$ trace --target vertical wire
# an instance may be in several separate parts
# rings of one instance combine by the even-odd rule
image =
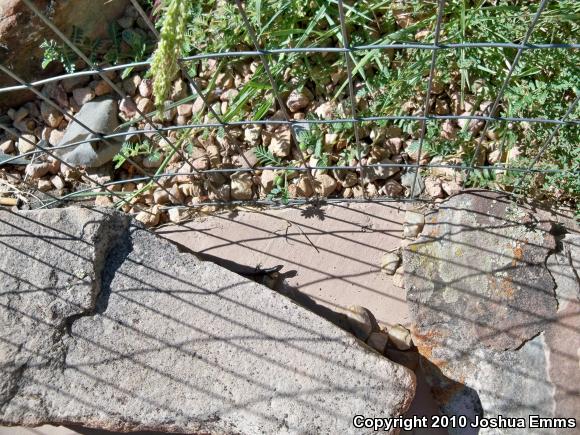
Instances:
[[[433,49],[432,54],[427,89],[424,105],[423,118],[421,121],[421,129],[419,145],[417,159],[417,163],[411,187],[411,192],[410,196],[413,198],[417,195],[416,188],[418,178],[421,165],[421,157],[426,131],[426,124],[430,106],[430,97],[435,74],[436,64],[439,47],[438,48],[442,21],[445,4],[445,0],[439,0],[438,5],[438,11],[435,30],[434,41],[435,48]],[[421,194],[420,190],[417,194]]]
[[[311,169],[299,145],[299,139],[295,130],[294,122],[290,117],[286,109],[286,106],[280,94],[277,84],[271,71],[269,62],[267,57],[263,52],[261,45],[252,25],[249,20],[240,0],[235,0],[236,4],[249,35],[252,42],[255,47],[256,51],[260,52],[259,56],[271,86],[275,98],[286,121],[290,123],[290,131],[296,147],[299,156],[303,164],[307,170],[307,174],[313,190],[316,192],[314,178],[312,174]]]
[[[28,143],[35,147],[38,145],[28,139],[24,137],[19,133],[13,129],[0,122],[0,128],[4,130],[20,140],[23,140]],[[38,191],[38,187],[34,185],[26,174],[22,181],[23,183],[27,185],[30,189],[34,191]],[[61,199],[57,197],[48,192],[43,192],[43,194],[49,197],[53,200],[53,203],[59,203]],[[30,163],[32,164],[34,161],[34,156]],[[43,152],[42,145],[39,149]],[[3,167],[0,163],[0,169]],[[37,154],[42,154],[40,153],[34,153]],[[42,202],[38,197],[38,199]]]
[[[506,76],[490,110],[489,117],[491,118],[495,117],[496,112],[507,87],[523,53],[528,42],[539,19],[549,0],[542,0],[535,15],[534,16],[519,47]],[[488,130],[491,121],[485,121],[485,126],[479,138],[474,155],[470,163],[470,169],[468,170],[468,174],[473,170],[479,154],[483,140]]]
[[[49,98],[8,69],[0,64],[0,70],[10,77],[27,87],[32,92],[64,116],[77,124],[88,132],[102,139],[101,140],[110,146],[115,147],[110,141],[102,137],[103,135],[94,131],[92,129],[56,104]],[[144,176],[149,177],[145,170],[136,162],[120,150],[119,152],[123,157],[137,168]],[[155,183],[171,197],[175,199],[177,203],[181,202],[170,192],[155,179],[151,178]]]
[[[360,169],[360,178],[359,182],[362,190],[362,194],[365,199],[367,195],[364,182],[365,176],[365,167],[362,163],[362,151],[359,128],[360,121],[357,117],[357,103],[354,88],[352,61],[351,57],[353,52],[350,47],[349,38],[346,23],[346,16],[345,14],[343,0],[338,0],[338,6],[343,46],[347,50],[344,53],[349,89],[349,97],[351,108],[351,116],[354,121],[353,123],[357,153],[358,165]]]
[[[521,186],[524,180],[529,174],[533,169],[548,148],[550,144],[556,135],[565,124],[559,124],[554,127],[549,135],[543,143],[539,148],[539,152],[534,159],[527,169],[528,172],[523,174],[514,188],[514,192],[521,190]],[[580,91],[577,96],[561,119],[563,121],[570,116],[571,113],[573,112],[580,102]]]
[[[228,130],[229,126],[213,108],[209,101],[209,100],[202,90],[190,74],[183,60],[179,59],[178,64],[179,68],[189,83],[190,87],[190,90],[201,98],[204,104],[207,109],[221,126],[223,129],[226,135],[236,150],[255,175],[255,171],[247,158],[239,147],[236,139],[232,137]],[[146,24],[153,33],[158,41],[161,36],[143,9],[139,4],[137,0],[130,0],[132,4]]]
[[[77,169],[69,164],[65,161],[40,144],[43,140],[36,144],[30,140],[24,137],[19,133],[7,126],[0,122],[0,128],[1,128],[16,137],[20,140],[23,140],[39,149],[44,153],[63,164],[71,170],[76,171]],[[95,184],[98,186],[92,189],[93,190],[97,189],[97,187],[106,191],[117,197],[124,203],[127,205],[132,206],[132,204],[123,196],[114,191],[108,189],[108,187],[101,183],[93,179],[80,171],[79,172],[81,176],[89,181],[89,184]],[[149,214],[153,215],[154,214],[145,209],[145,211]],[[60,199],[56,199],[57,203],[62,201]]]
[[[102,70],[102,68],[98,67],[65,35],[29,0],[23,0],[27,7],[36,15],[64,42],[89,66],[94,70],[98,72],[98,74],[117,94],[123,98],[127,96]],[[196,174],[200,173],[194,166],[192,162],[176,147],[173,144],[154,123],[149,116],[144,113],[136,106],[136,112],[140,115],[142,119],[146,120],[162,139],[184,162],[188,163]]]

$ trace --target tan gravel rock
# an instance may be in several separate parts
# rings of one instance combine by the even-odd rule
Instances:
[[[247,200],[252,199],[253,195],[253,184],[252,177],[251,173],[247,172],[237,172],[231,175],[231,195],[233,199],[238,200]]]
[[[329,175],[325,174],[317,174],[314,180],[315,184],[315,190],[320,196],[327,197],[331,195],[335,190],[337,186],[337,183],[335,179]]]
[[[0,152],[2,152],[6,154],[10,154],[14,152],[15,150],[14,141],[12,140],[6,140],[1,143],[0,144]]]
[[[399,350],[409,350],[413,345],[412,337],[410,331],[402,325],[398,324],[388,329],[389,340],[392,345]]]
[[[292,136],[289,128],[283,127],[274,132],[270,144],[268,148],[271,153],[277,157],[286,157],[290,155],[291,147],[291,140]]]
[[[91,88],[85,87],[83,88],[78,88],[73,90],[73,98],[76,103],[81,107],[86,103],[94,99],[95,95],[95,94]]]
[[[36,148],[35,145],[37,143],[37,139],[36,136],[29,134],[22,134],[19,140],[18,141],[18,151],[22,154],[32,151]]]
[[[64,118],[64,115],[59,111],[44,101],[41,101],[41,114],[42,118],[46,124],[50,127],[54,128],[58,128],[58,127]]]
[[[312,98],[312,94],[305,88],[301,91],[297,90],[293,90],[288,97],[286,105],[291,112],[297,112],[307,107],[310,102]]]
[[[442,183],[440,179],[436,177],[425,177],[425,190],[428,195],[433,198],[442,198],[446,195],[442,187]]]
[[[373,316],[369,310],[361,306],[355,305],[347,307],[349,308],[343,311],[354,334],[361,340],[366,341],[373,331],[378,331],[378,326]]]
[[[389,252],[385,253],[381,259],[381,270],[388,275],[393,275],[397,269],[401,261],[399,254],[395,252]]]

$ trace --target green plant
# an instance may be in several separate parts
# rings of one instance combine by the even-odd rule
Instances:
[[[137,62],[146,58],[152,49],[152,45],[145,33],[141,33],[132,29],[122,29],[116,22],[112,22],[108,27],[108,34],[112,44],[111,48],[107,52],[104,57],[106,62],[112,64],[116,64],[128,62]],[[120,78],[124,79],[128,77],[134,69],[133,67],[124,68]],[[123,42],[128,47],[128,51],[123,48]]]
[[[64,47],[58,44],[53,40],[48,41],[44,40],[39,47],[43,49],[43,57],[41,65],[44,70],[52,63],[57,62],[61,63],[67,73],[74,73],[76,69],[75,60],[68,51],[64,49]]]
[[[285,205],[289,203],[288,180],[289,170],[282,170],[282,171],[278,171],[274,179],[274,185],[267,197],[269,199],[279,201]],[[284,166],[283,162],[264,147],[262,146],[257,146],[255,152],[258,161],[261,166],[273,166],[275,167]]]
[[[279,158],[274,156],[266,147],[262,146],[257,146],[255,149],[255,154],[257,158],[259,164],[263,166],[273,166],[275,167],[279,166],[283,166],[282,162]]]
[[[153,57],[152,75],[155,81],[156,104],[162,104],[179,69],[178,58],[183,55],[253,49],[253,42],[234,3],[220,0],[196,1],[162,0],[157,11],[161,40]],[[527,188],[572,202],[580,198],[579,177],[572,176],[579,170],[578,129],[564,126],[537,164],[538,169],[566,169],[566,173],[522,176],[520,172],[508,170],[533,161],[540,146],[552,130],[553,124],[535,123],[531,125],[494,121],[488,125],[496,137],[482,137],[483,146],[497,149],[499,142],[503,155],[517,147],[523,158],[507,161],[508,171],[495,177],[493,170],[472,170],[466,185],[512,189],[519,183]],[[348,54],[352,62],[359,116],[418,115],[422,113],[432,49],[360,49]],[[580,90],[580,51],[567,49],[525,50],[513,72],[495,116],[560,119]],[[478,47],[438,50],[435,81],[438,89],[431,97],[430,113],[446,114],[464,112],[482,114],[480,103],[493,101],[511,69],[517,48]],[[263,48],[344,47],[336,2],[321,0],[248,0],[243,6]],[[433,43],[437,1],[399,1],[379,0],[345,4],[350,46],[409,42]],[[496,0],[459,0],[446,3],[440,43],[495,41],[521,43],[539,3],[528,0],[501,2]],[[300,52],[266,55],[278,90],[284,95],[293,90],[307,88],[313,92],[315,101],[336,103],[335,117],[349,117],[349,91],[343,52],[313,53]],[[218,74],[234,71],[244,79],[237,83],[237,96],[228,102],[222,117],[225,122],[249,119],[260,120],[272,116],[278,106],[270,82],[259,58],[227,58],[198,63],[186,63],[193,76],[202,68],[205,93],[223,92],[216,83]],[[315,157],[321,166],[337,161],[342,164],[366,156],[373,142],[366,137],[358,138],[362,156],[358,153],[352,123],[322,125],[298,132],[298,146],[309,157]],[[575,42],[580,29],[580,3],[576,0],[549,1],[529,42],[534,43]],[[471,163],[480,139],[466,128],[443,138],[440,122],[428,121],[423,145],[424,153],[459,165]],[[401,120],[393,123],[415,139],[405,151],[417,152],[420,122]],[[114,33],[115,49],[110,54],[115,57],[122,42],[132,47],[136,58],[148,52],[142,41],[127,41],[117,29]],[[338,156],[324,146],[324,133],[335,132],[349,144]],[[273,156],[265,147],[257,147],[256,154],[261,165],[284,167],[289,159]],[[288,183],[281,178],[275,184],[275,197],[283,198]],[[50,58],[68,60],[56,47],[50,47]],[[580,107],[569,118],[580,117]],[[379,126],[390,126],[392,122],[380,121]],[[437,103],[448,104],[442,112]],[[204,134],[215,135],[215,130],[206,130]],[[319,119],[312,112],[306,118]],[[359,131],[368,126],[359,124]]]
[[[98,63],[101,54],[106,63],[115,64],[141,61],[146,58],[153,48],[148,36],[144,33],[131,29],[121,29],[116,22],[111,22],[108,27],[108,34],[109,40],[92,39],[85,36],[83,29],[73,25],[70,37],[71,42],[93,62]],[[53,40],[44,40],[39,47],[43,49],[42,69],[46,69],[51,63],[56,62],[61,64],[67,73],[75,72],[80,59],[76,52],[64,43],[58,43]],[[127,78],[134,68],[126,68],[122,74],[122,78]],[[105,49],[110,41],[110,48]],[[123,42],[128,49],[123,48]]]
[[[302,130],[298,135],[299,148],[303,151],[307,151],[314,152],[315,149],[320,149],[322,146],[322,133],[316,128]]]
[[[324,134],[318,125],[312,125],[310,129],[301,130],[298,136],[299,147],[303,151],[307,151],[315,157],[317,161],[317,166],[329,166],[330,160],[329,153],[324,151],[324,140],[323,142]]]
[[[154,160],[161,160],[161,155],[158,150],[155,149],[149,141],[145,140],[145,141],[136,143],[124,142],[121,148],[121,152],[114,156],[113,161],[115,164],[115,169],[119,169],[124,165],[128,158],[131,159],[142,156],[146,156]]]
[[[53,40],[44,40],[39,47],[43,49],[43,58],[41,64],[42,68],[46,69],[51,63],[56,62],[61,63],[67,73],[72,73],[76,71],[76,65],[79,61],[78,55],[67,45],[63,43],[59,44]],[[83,29],[73,25],[70,37],[71,42],[84,53],[93,62],[102,42],[100,39],[91,40],[90,38],[85,37]]]
[[[274,186],[268,195],[267,198],[271,200],[279,201],[286,206],[289,202],[289,195],[288,186],[287,171],[284,171],[282,175],[276,175],[274,182]]]
[[[169,93],[171,82],[175,77],[179,70],[179,59],[185,51],[187,42],[186,37],[186,23],[189,15],[188,8],[188,2],[185,0],[165,0],[166,9],[162,20],[160,38],[158,45],[153,55],[151,65],[151,75],[154,79],[153,91],[158,107],[162,105]]]
[[[477,169],[468,172],[469,176],[465,183],[467,187],[482,188],[497,188],[496,175],[494,171],[487,168]]]

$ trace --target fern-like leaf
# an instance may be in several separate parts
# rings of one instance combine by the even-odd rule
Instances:
[[[266,147],[262,146],[257,146],[255,150],[255,154],[260,165],[265,166],[282,166],[281,160],[274,156]]]

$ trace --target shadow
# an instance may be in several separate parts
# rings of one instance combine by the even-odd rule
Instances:
[[[84,227],[78,236],[74,228],[65,229],[18,214],[19,224],[1,220],[0,245],[6,254],[0,262],[0,273],[3,277],[0,308],[9,318],[32,324],[44,334],[78,347],[67,347],[52,354],[19,341],[18,337],[0,335],[0,343],[30,356],[20,381],[33,382],[53,397],[59,397],[99,412],[124,406],[123,402],[139,403],[145,409],[176,415],[183,411],[183,403],[172,403],[162,394],[156,397],[145,394],[152,384],[165,385],[164,391],[179,386],[201,396],[207,401],[219,401],[221,415],[243,412],[250,417],[284,426],[289,422],[272,411],[272,400],[290,399],[304,409],[314,409],[324,418],[349,420],[327,398],[338,392],[356,397],[368,397],[369,388],[330,382],[319,373],[313,373],[304,361],[328,363],[348,381],[362,373],[346,358],[331,358],[328,345],[342,342],[332,331],[312,330],[298,319],[290,319],[281,315],[289,306],[281,306],[276,310],[258,309],[246,300],[252,293],[244,279],[232,279],[227,286],[210,279],[192,282],[186,271],[200,266],[185,256],[176,262],[168,262],[164,252],[150,253],[141,245],[136,251],[128,232],[105,248],[106,240],[92,237],[90,226]],[[320,316],[345,329],[344,318],[340,313],[294,286],[288,286],[284,281],[297,273],[292,264],[317,270],[324,269],[324,265],[313,266],[308,254],[289,262],[280,258],[260,269],[228,260],[221,264],[237,273],[264,282]],[[107,388],[114,392],[114,403],[93,402],[74,389],[55,389],[51,383],[29,376],[47,365],[65,360],[65,373],[74,373],[90,388]],[[80,244],[89,248],[96,244],[108,252],[100,289],[92,310],[84,302],[70,299],[70,290],[81,291],[85,283],[77,272],[84,267],[95,267],[90,252],[72,248]],[[151,362],[160,355],[174,356],[217,371],[221,375],[212,379],[184,378],[170,366],[162,370]],[[279,376],[287,372],[299,378],[299,391],[279,391],[273,379],[256,379],[250,370],[264,365]],[[51,267],[56,277],[49,282],[37,282],[34,272],[25,278],[16,273],[19,269],[1,261],[17,256],[30,267]],[[486,337],[511,332],[471,316],[464,316],[445,306],[432,306],[433,311],[487,328]],[[35,299],[38,306],[69,307],[75,312],[66,316],[66,330],[43,310],[29,310],[18,301]],[[334,232],[311,225],[304,230],[316,244],[316,236],[325,235],[334,239],[346,238],[364,248],[366,243],[360,240],[360,231]],[[110,374],[112,363],[125,364],[145,375],[137,388]],[[265,232],[264,240],[274,237],[282,241],[287,239],[311,251],[312,246],[300,231],[276,233],[250,224],[243,225]],[[493,300],[453,280],[435,280],[437,285],[452,289],[486,304]],[[547,384],[547,379],[513,365],[498,368],[536,385]],[[235,379],[245,382],[252,393],[242,399],[232,397],[226,388]],[[453,399],[476,412],[478,401],[470,391]],[[362,371],[363,376],[382,386],[392,381],[387,374]],[[232,352],[241,352],[249,362],[248,366],[232,366],[227,356]],[[444,389],[462,391],[462,383],[448,379],[436,396],[441,400]],[[338,253],[375,271],[378,267],[369,259]],[[472,263],[466,273],[467,278],[487,273],[478,263]],[[223,349],[223,358],[209,359],[204,352],[210,349]],[[280,360],[280,356],[290,351],[298,357],[298,364]],[[425,362],[431,377],[444,376],[438,366],[431,367]],[[481,388],[475,394],[501,397],[502,393]],[[24,240],[34,238],[36,248],[28,251],[22,248]],[[258,342],[268,343],[270,352],[258,352],[255,347]],[[145,325],[133,313],[146,313],[152,322]],[[529,323],[554,320],[548,316],[532,316]],[[129,342],[111,343],[111,337],[133,337]],[[131,228],[133,237],[146,237],[143,229]],[[470,353],[472,349],[449,349],[459,356]],[[208,415],[204,424],[214,428],[215,416]],[[290,264],[290,272],[279,271],[277,263]],[[209,316],[212,320],[206,324],[195,322],[200,316]],[[555,353],[574,360],[565,349],[556,349]],[[215,261],[215,255],[202,252],[200,258]],[[457,231],[469,234],[475,228],[457,227]],[[52,253],[49,261],[38,254],[48,250]],[[102,336],[93,334],[88,325],[102,330]],[[526,267],[534,262],[523,259],[517,267]],[[527,282],[527,287],[533,292],[538,283]],[[220,302],[215,306],[206,305],[210,298]],[[370,226],[371,236],[383,230]],[[519,311],[530,315],[538,313],[516,307]],[[368,271],[350,278],[354,283]],[[322,252],[333,252],[332,248],[317,247]],[[377,288],[368,288],[376,294],[385,297]],[[326,224],[335,218],[325,213]],[[569,331],[578,331],[574,325],[568,325]],[[322,270],[329,280],[333,273]],[[494,249],[483,245],[481,252]],[[158,277],[151,282],[148,273]],[[191,252],[181,245],[181,252]],[[259,249],[254,245],[245,245],[252,249]],[[517,223],[505,222],[506,227]]]
[[[298,304],[319,316],[324,318],[338,327],[354,335],[354,332],[348,322],[345,314],[318,303],[317,301],[305,293],[301,292],[298,288],[288,285],[285,279],[287,276],[281,275],[279,280],[275,281],[276,287],[272,289],[291,299]]]
[[[1,308],[10,318],[34,324],[37,330],[67,341],[67,348],[51,348],[48,354],[34,343],[12,335],[0,337],[3,345],[27,356],[26,370],[18,375],[17,384],[32,384],[54,400],[71,402],[87,410],[93,409],[108,416],[118,415],[115,406],[123,407],[125,403],[137,403],[154,413],[163,412],[176,417],[186,412],[192,420],[198,401],[192,410],[183,403],[168,402],[174,388],[182,388],[219,404],[220,415],[244,413],[251,419],[287,425],[284,415],[272,414],[268,405],[272,400],[288,400],[305,409],[317,409],[320,417],[351,423],[347,415],[320,399],[338,394],[368,397],[361,379],[371,374],[352,366],[349,361],[340,362],[329,358],[329,349],[346,338],[333,330],[313,330],[280,314],[290,308],[280,299],[270,301],[275,305],[284,304],[274,311],[258,308],[245,300],[252,289],[246,281],[233,279],[227,287],[214,280],[196,283],[184,278],[187,270],[199,268],[199,263],[183,255],[182,264],[168,263],[162,252],[151,253],[144,248],[154,237],[140,228],[134,229],[133,238],[142,238],[138,251],[135,246],[121,247],[123,240],[110,233],[109,242],[90,232],[83,233],[89,241],[76,236],[74,227],[66,231],[41,222],[37,223],[22,215],[12,215],[18,223],[10,234],[5,231],[12,226],[5,220],[1,238],[13,237],[13,243],[2,243],[13,258],[16,252],[20,259],[37,268],[51,268],[56,278],[49,283],[37,283],[37,274],[31,274],[30,279],[23,279],[8,272],[12,267],[1,267],[1,273],[10,279],[3,282]],[[68,288],[58,283],[81,281],[79,290],[93,288],[94,281],[76,277],[80,269],[97,267],[89,251],[85,254],[77,246],[94,244],[101,249],[108,249],[101,285],[102,297],[93,303],[97,309],[67,299]],[[113,403],[108,403],[96,390],[92,399],[87,400],[78,383],[72,382],[64,387],[33,377],[36,372],[44,370],[48,361],[64,361],[64,372],[98,388],[114,391]],[[190,360],[220,375],[211,381],[194,377],[184,378],[170,365],[162,369],[149,359],[168,352],[184,361]],[[277,392],[275,386],[252,375],[253,367],[267,366],[271,372],[288,373],[300,379],[298,390]],[[74,311],[56,323],[43,312],[31,312],[26,304],[16,303],[14,299],[35,298],[41,306],[50,300],[67,305]],[[245,354],[250,365],[233,365],[229,359],[206,359],[205,355],[209,350],[222,348]],[[144,377],[136,388],[128,385],[129,379],[117,379],[110,371],[111,363],[136,367],[134,373]],[[254,393],[235,400],[215,387],[228,379],[230,387],[240,382],[248,384]],[[329,382],[324,372],[311,372],[311,366],[331,361],[335,371],[343,372],[342,383]],[[39,243],[40,252],[53,251],[49,261],[15,246],[32,237]],[[220,418],[213,415],[194,417],[201,431],[218,429]],[[205,326],[179,314],[183,309],[211,316],[211,324]],[[17,388],[7,403],[35,414],[29,404],[20,401]],[[298,359],[298,364],[289,365],[279,358],[287,353],[290,348]],[[260,340],[277,351],[263,353],[256,350],[255,345]],[[131,318],[134,312],[147,313],[148,323],[144,325],[139,318]],[[205,301],[211,298],[219,302],[219,310],[210,308]],[[155,395],[145,393],[154,385],[163,386]],[[372,374],[379,382],[389,382],[388,378],[380,374]],[[242,310],[241,318],[225,314],[233,310]],[[108,333],[94,335],[93,327],[104,328]],[[72,422],[52,418],[51,424],[68,424]],[[124,344],[110,342],[112,332],[116,340],[128,340]],[[133,422],[123,422],[126,427],[140,428]],[[174,249],[167,243],[157,248]],[[246,336],[241,336],[235,331],[245,331]],[[61,324],[68,324],[68,328],[61,330]],[[300,414],[292,414],[293,420]]]
[[[301,212],[301,215],[307,219],[316,218],[320,221],[324,221],[325,217],[324,211],[322,207],[324,204],[324,202],[316,202],[318,203],[309,204],[304,207]]]
[[[75,425],[67,425],[66,427],[82,435],[99,435],[122,434],[127,432],[119,432],[109,431],[101,429],[93,429]],[[131,435],[166,435],[168,432],[150,431],[139,431],[133,432],[132,430]],[[188,435],[184,433],[174,432],[173,435]]]
[[[283,266],[278,266],[267,268],[253,267],[215,256],[203,253],[196,252],[178,242],[173,241],[180,251],[194,255],[204,261],[208,261],[216,264],[242,276],[249,278],[260,284],[266,285],[269,288],[287,297],[303,307],[324,318],[335,325],[344,330],[354,334],[344,314],[320,304],[315,300],[295,287],[288,285],[286,280],[297,275],[296,270],[281,273]]]
[[[475,435],[479,434],[479,427],[470,427],[476,423],[476,418],[481,419],[484,415],[483,407],[478,392],[462,383],[446,377],[438,367],[426,358],[421,356],[420,359],[420,368],[422,374],[429,385],[435,401],[439,404],[442,414],[451,417],[465,417],[467,421],[466,427],[456,428],[449,433],[459,433],[462,435]]]

